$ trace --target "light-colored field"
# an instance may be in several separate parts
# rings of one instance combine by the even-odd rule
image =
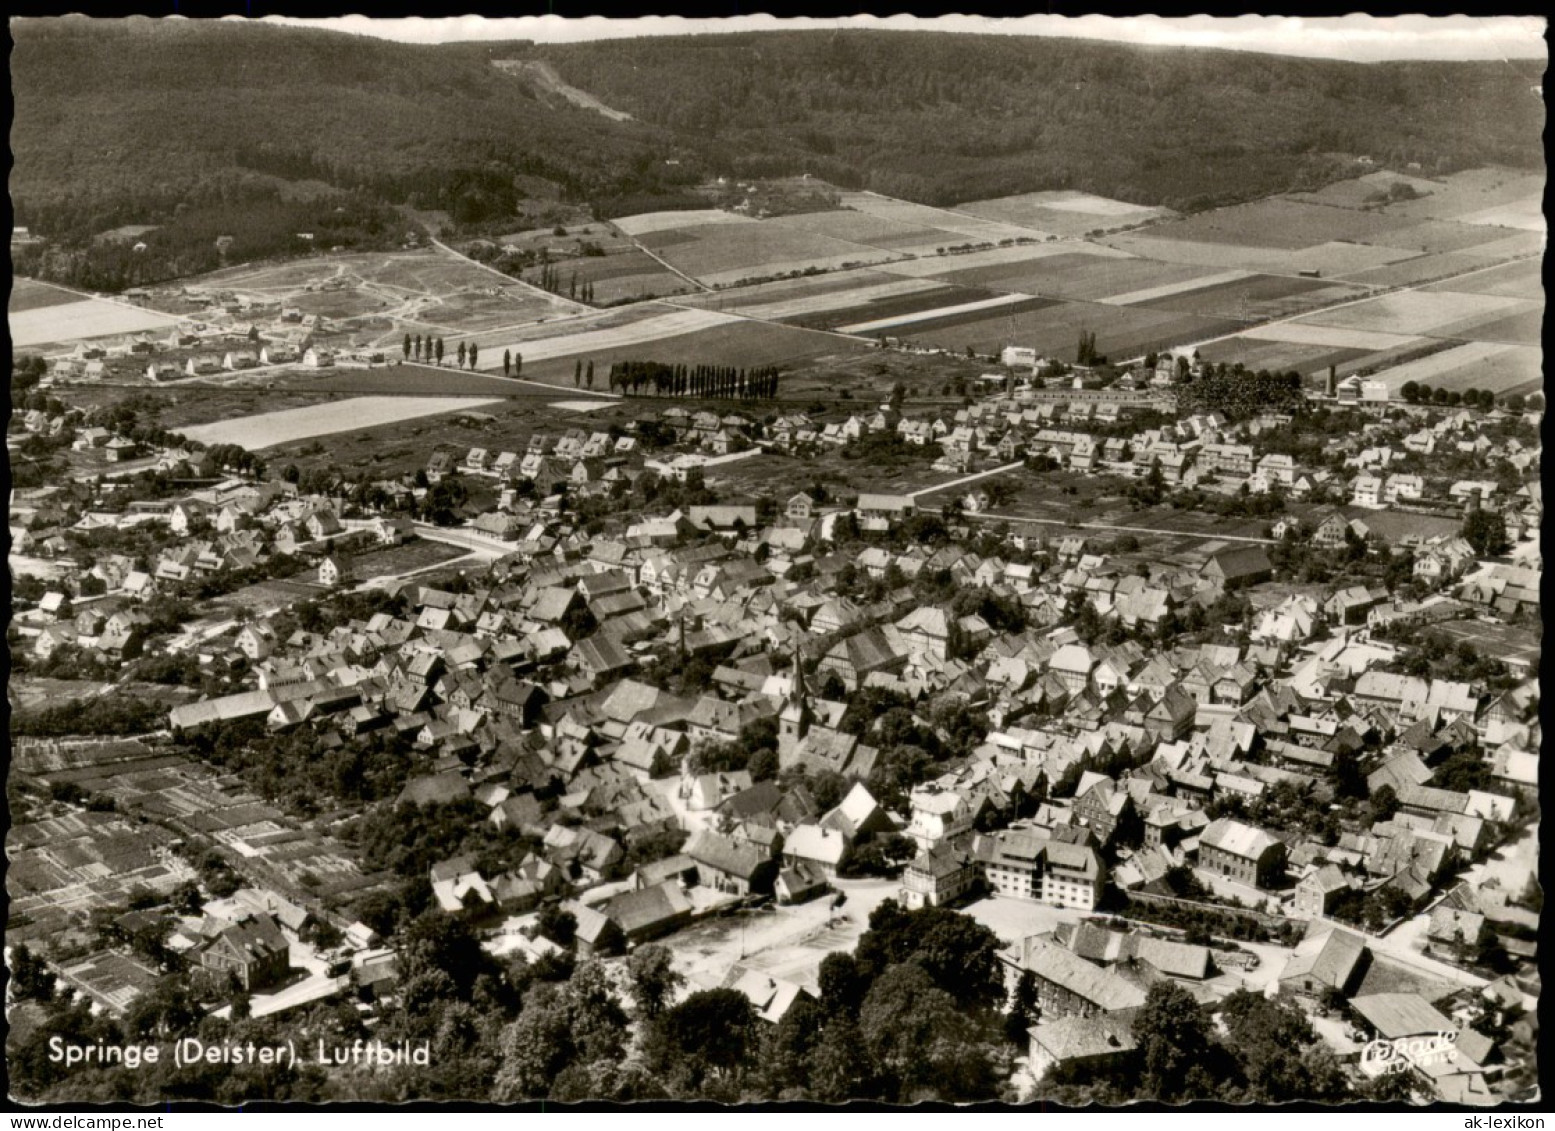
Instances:
[[[869,267],[731,288],[709,293],[704,292],[678,297],[675,301],[676,305],[728,310],[743,310],[750,307],[831,294],[839,294],[892,281],[894,276]]]
[[[937,278],[981,268],[1036,261],[1060,255],[1084,254],[1098,257],[1129,258],[1128,253],[1100,245],[1065,242],[1052,242],[1043,244],[1002,247],[960,254],[917,259],[880,265],[877,269],[891,274],[918,278],[931,277]]]
[[[1188,279],[1113,296],[1099,301],[1112,305],[1129,305],[1177,295],[1250,277],[1250,272],[1233,270],[1218,274]]]
[[[900,253],[840,240],[813,233],[761,223],[743,224],[711,224],[675,230],[676,240],[653,246],[654,253],[676,269],[712,287],[814,269],[825,271],[848,266],[861,266],[896,258]]]
[[[1278,196],[1252,202],[1215,209],[1152,226],[1148,234],[1158,238],[1283,248],[1290,251],[1339,240],[1394,245],[1387,233],[1411,224],[1411,220],[1378,213],[1303,203]]]
[[[935,279],[898,278],[845,291],[835,291],[769,302],[732,307],[748,317],[770,320],[779,320],[835,310],[842,310],[864,305],[875,300],[937,289],[942,285]]]
[[[851,209],[841,209],[826,212],[798,214],[770,219],[763,222],[770,226],[795,229],[846,241],[894,251],[932,253],[936,248],[961,242],[965,238],[941,228],[926,228]]]
[[[1544,186],[1544,174],[1493,167],[1486,167],[1452,174],[1430,185],[1429,194],[1418,199],[1389,205],[1387,211],[1390,215],[1431,219],[1450,219],[1508,204],[1527,197],[1542,197]]]
[[[1282,322],[1243,331],[1237,337],[1253,340],[1324,346],[1339,349],[1355,349],[1371,351],[1380,351],[1405,347],[1414,343],[1419,339],[1408,335],[1294,322]]]
[[[1333,241],[1296,251],[1286,258],[1284,270],[1290,274],[1310,270],[1320,271],[1324,276],[1346,276],[1354,272],[1382,266],[1414,257],[1417,253],[1411,250],[1384,246]]]
[[[716,311],[679,309],[643,320],[601,329],[577,329],[573,332],[547,337],[482,344],[479,356],[479,368],[484,370],[501,369],[503,352],[507,348],[522,354],[525,365],[555,358],[596,353],[650,343],[661,339],[695,332],[742,320],[737,316]]]
[[[418,418],[502,403],[497,398],[366,396],[222,421],[183,429],[188,438],[208,445],[235,444],[249,450],[257,450],[331,434],[356,431]]]
[[[868,334],[894,327],[930,321],[977,311],[993,309],[1003,306],[1028,302],[1030,296],[1018,294],[1008,294],[986,299],[841,326],[837,329],[843,333]]]
[[[1262,246],[1162,238],[1152,235],[1151,229],[1141,233],[1125,233],[1104,237],[1099,246],[1109,247],[1117,251],[1163,262],[1222,270],[1238,269],[1254,272],[1285,270],[1295,253],[1288,249]]]
[[[1521,261],[1503,265],[1429,286],[1424,289],[1498,295],[1537,301],[1542,301],[1544,297],[1541,272],[1542,264],[1537,261]]]
[[[1033,193],[956,205],[956,211],[992,221],[1026,227],[1063,236],[1079,236],[1089,231],[1141,224],[1173,215],[1167,210],[1071,191],[1054,191]]]
[[[913,227],[940,229],[962,238],[947,240],[948,245],[960,242],[997,242],[1007,239],[1043,237],[1049,234],[1029,228],[991,221],[960,212],[902,201],[868,192],[841,193],[841,203],[846,207]]]
[[[1522,348],[1498,343],[1470,342],[1408,363],[1378,372],[1374,379],[1385,383],[1391,393],[1395,393],[1410,381],[1434,386],[1443,384],[1442,379],[1456,372],[1494,358],[1498,355]]]
[[[756,222],[747,217],[717,209],[694,210],[648,213],[616,219],[610,222],[622,232],[633,237],[664,231],[715,224],[746,224]]]
[[[98,299],[84,299],[9,313],[8,318],[13,347],[26,347],[45,344],[63,344],[85,339],[160,329],[174,325],[178,318],[118,302]]]
[[[1488,225],[1500,227],[1517,228],[1529,231],[1544,232],[1548,229],[1542,210],[1542,200],[1537,197],[1529,197],[1512,203],[1462,215],[1456,218],[1458,222],[1473,225]]]
[[[1393,184],[1403,182],[1419,193],[1431,193],[1440,187],[1440,183],[1386,171],[1381,171],[1333,184],[1313,193],[1291,193],[1288,198],[1299,201],[1341,207],[1360,208],[1376,203],[1370,199],[1380,191],[1387,191]]]
[[[1311,314],[1300,320],[1306,324],[1406,335],[1441,334],[1453,326],[1487,319],[1497,313],[1513,314],[1522,301],[1501,296],[1442,292],[1404,291]]]
[[[1470,252],[1455,252],[1432,255],[1415,256],[1400,261],[1346,274],[1342,281],[1359,285],[1387,288],[1419,285],[1493,265],[1497,261],[1484,255],[1477,250]],[[1439,285],[1451,286],[1450,281]]]

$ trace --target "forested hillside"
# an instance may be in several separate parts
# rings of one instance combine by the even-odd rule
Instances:
[[[1147,49],[1078,40],[846,31],[628,40],[550,47],[542,51],[566,81],[643,121],[706,139],[728,155],[730,171],[752,175],[803,170],[835,182],[938,205],[1032,190],[1073,188],[1182,210],[1239,200],[1333,179],[1360,154],[1397,168],[1413,160],[1429,173],[1489,163],[1541,166],[1542,101],[1530,89],[1543,75],[1539,63],[1397,63],[1368,65],[1205,50]]]
[[[492,67],[486,54],[456,47],[408,46],[374,39],[268,25],[210,21],[96,20],[69,19],[13,21],[12,85],[16,106],[11,140],[16,159],[10,186],[20,222],[54,231],[89,224],[152,223],[179,203],[258,192],[273,182],[254,173],[367,189],[383,199],[475,219],[512,212],[515,173],[550,181],[558,194],[584,200],[597,194],[657,187],[663,156],[676,150],[657,130],[608,120],[584,109],[542,104],[527,81]]]
[[[1352,172],[1359,153],[1396,167],[1415,160],[1427,174],[1487,162],[1528,166],[1541,162],[1542,103],[1530,91],[1540,72],[1535,64],[1345,64],[1210,51],[1151,50],[1082,41],[869,32],[760,33],[538,47],[525,43],[414,46],[328,32],[238,22],[62,19],[13,21],[14,165],[10,185],[18,221],[66,242],[125,224],[170,224],[179,208],[275,215],[282,228],[296,221],[275,203],[298,186],[446,213],[458,224],[505,223],[536,192],[594,206],[601,214],[698,203],[685,189],[710,173],[804,173],[931,204],[1033,190],[1068,188],[1187,209],[1325,182]],[[537,92],[519,60],[551,64],[565,82],[634,118],[624,122]]]

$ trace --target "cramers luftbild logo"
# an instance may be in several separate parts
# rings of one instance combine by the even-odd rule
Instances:
[[[1360,1057],[1360,1068],[1368,1075],[1375,1076],[1433,1064],[1452,1062],[1456,1056],[1455,1043],[1458,1035],[1456,1031],[1443,1031],[1438,1033],[1392,1039],[1377,1038],[1363,1047]]]

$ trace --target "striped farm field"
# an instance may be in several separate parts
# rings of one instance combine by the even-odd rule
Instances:
[[[674,242],[662,242],[659,231],[642,243],[677,270],[713,287],[735,284],[744,280],[776,276],[810,269],[829,270],[847,266],[861,266],[897,257],[900,253],[843,241],[814,233],[757,222],[743,223],[710,223],[671,230]]]
[[[1525,260],[1506,264],[1425,287],[1429,291],[1450,291],[1464,293],[1486,294],[1541,301],[1545,298],[1542,283],[1542,263],[1536,260]]]
[[[1123,307],[1033,299],[1044,305],[1031,311],[1019,308],[993,309],[939,322],[904,326],[896,335],[917,344],[937,346],[960,352],[969,346],[979,353],[993,353],[1010,341],[1035,348],[1040,355],[1074,360],[1081,330],[1095,332],[1097,351],[1115,359],[1136,357],[1148,352],[1216,338],[1240,328],[1240,323],[1139,307]]]
[[[1444,288],[1452,286],[1451,277],[1495,265],[1498,260],[1483,253],[1483,248],[1469,251],[1413,256],[1396,262],[1347,273],[1343,281],[1366,286],[1384,288],[1412,286],[1446,280],[1438,285]]]
[[[872,268],[862,268],[797,277],[738,287],[725,288],[715,292],[701,292],[680,297],[675,300],[675,305],[740,312],[744,313],[764,306],[832,295],[842,295],[845,303],[847,292],[897,281],[898,277]],[[933,280],[918,285],[926,287],[937,285]]]
[[[1044,238],[1051,234],[1045,231],[985,219],[956,210],[937,208],[881,196],[868,192],[848,192],[841,194],[840,202],[844,207],[912,227],[941,230],[947,233],[946,246],[968,243],[998,243],[1003,240]]]
[[[1525,345],[1539,345],[1542,341],[1544,314],[1544,303],[1531,303],[1513,314],[1486,322],[1478,322],[1463,331],[1464,336],[1483,341]]]
[[[121,302],[72,296],[74,300],[10,312],[9,325],[13,347],[61,346],[80,340],[168,328],[178,322],[177,318]]]
[[[1383,382],[1393,395],[1409,382],[1460,391],[1470,388],[1483,388],[1498,394],[1511,390],[1539,374],[1541,359],[1537,349],[1491,342],[1470,342],[1388,369],[1379,370],[1373,379]]]
[[[1411,335],[1356,329],[1352,328],[1287,321],[1245,330],[1238,337],[1259,341],[1321,346],[1334,349],[1349,349],[1372,352],[1403,348],[1415,344],[1419,339]]]
[[[762,313],[773,308],[747,308],[743,312],[755,317],[786,321],[816,329],[837,329],[846,324],[912,314],[926,310],[995,297],[991,292],[943,285],[933,280],[899,279],[877,287],[792,301],[781,305],[783,313]],[[793,309],[802,305],[805,309]]]
[[[1216,209],[1149,227],[1149,237],[1248,246],[1283,248],[1292,251],[1331,241],[1345,240],[1394,246],[1387,234],[1410,225],[1411,221],[1377,212],[1364,212],[1304,203],[1277,197]]]
[[[1290,317],[1322,307],[1363,297],[1367,292],[1359,288],[1317,279],[1267,275],[1242,275],[1196,287],[1181,287],[1174,293],[1147,299],[1141,304],[1157,309],[1258,322]]]
[[[1043,249],[1060,248],[1060,252],[1037,258],[958,269],[958,256],[943,260],[948,269],[935,276],[948,283],[1082,301],[1114,301],[1113,296],[1158,286],[1203,279],[1207,274],[1203,269],[1120,255],[1109,249],[1098,255],[1091,245],[1043,245]]]
[[[1248,272],[1233,270],[1213,275],[1200,275],[1137,290],[1113,295],[1102,301],[1112,305],[1131,305],[1148,303],[1188,293],[1195,293],[1225,284],[1239,282],[1252,276]]]
[[[907,223],[850,209],[778,217],[763,222],[768,226],[791,229],[891,251],[900,251],[920,254],[931,253],[937,248],[964,242],[964,236],[942,229]]]
[[[1238,269],[1251,272],[1282,271],[1296,253],[1288,249],[1251,243],[1242,245],[1180,238],[1166,238],[1156,234],[1156,228],[1104,237],[1097,246],[1109,247],[1121,253],[1161,262],[1199,268],[1212,272]]]
[[[608,391],[606,374],[611,363],[649,360],[672,364],[701,364],[749,367],[774,365],[785,368],[823,357],[863,353],[875,347],[866,342],[787,325],[743,319],[730,319],[709,327],[656,339],[587,350],[532,361],[529,352],[524,353],[523,378],[572,391],[576,364],[593,362],[596,371],[595,392]]]
[[[250,450],[257,450],[325,435],[362,430],[412,419],[495,404],[498,400],[463,397],[434,397],[364,396],[326,403],[237,418],[186,428],[183,433],[190,439],[207,445],[236,444]]]
[[[478,367],[488,371],[501,368],[504,350],[522,354],[525,365],[554,358],[596,354],[623,348],[637,348],[639,356],[646,356],[641,349],[662,339],[683,335],[740,320],[737,316],[714,311],[677,309],[655,306],[656,313],[646,318],[615,325],[601,325],[593,320],[571,320],[553,325],[545,336],[536,332],[548,327],[526,327],[520,333],[490,341],[481,340]]]
[[[1012,312],[1018,310],[1040,309],[1042,305],[1050,305],[1048,300],[1033,299],[1026,295],[1010,294],[978,299],[942,306],[880,317],[861,322],[851,323],[836,327],[841,333],[868,334],[920,323],[935,322],[943,326],[950,324],[949,320],[975,314],[980,317],[985,313],[1007,308]]]
[[[1527,305],[1522,301],[1501,296],[1443,292],[1402,291],[1312,314],[1299,320],[1304,324],[1404,335],[1428,335],[1447,336],[1454,328],[1480,321],[1486,321],[1496,313],[1514,314]]]
[[[883,264],[877,269],[895,275],[938,278],[959,282],[976,282],[969,272],[1020,264],[1033,265],[1058,257],[1069,258],[1077,255],[1091,258],[1128,259],[1128,253],[1098,245],[1067,242],[1051,242],[1040,244],[1014,245],[958,254],[922,258]]]
[[[1200,356],[1210,362],[1232,364],[1240,362],[1250,371],[1266,370],[1277,373],[1295,371],[1304,375],[1326,373],[1331,365],[1343,372],[1352,362],[1375,356],[1370,350],[1334,348],[1327,345],[1260,341],[1239,335],[1203,344],[1199,348]]]

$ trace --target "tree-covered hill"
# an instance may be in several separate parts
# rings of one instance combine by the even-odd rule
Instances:
[[[711,172],[749,175],[803,173],[933,204],[1048,188],[1080,188],[1138,202],[1190,208],[1325,182],[1348,174],[1360,153],[1392,166],[1417,161],[1427,174],[1486,162],[1529,167],[1541,162],[1542,103],[1530,90],[1540,74],[1537,64],[1347,64],[1224,52],[1142,48],[1086,41],[865,31],[756,33],[537,47],[527,43],[416,46],[336,33],[236,21],[66,18],[13,21],[13,197],[20,222],[54,237],[169,220],[178,207],[237,207],[290,181],[362,191],[380,201],[449,212],[457,223],[502,222],[539,183],[561,197],[616,213],[622,203],[684,202],[686,186]],[[565,81],[635,119],[621,122],[538,92],[523,68],[493,66],[509,59],[548,62]]]
[[[1400,168],[1414,160],[1428,173],[1487,163],[1539,167],[1544,105],[1530,87],[1542,81],[1539,63],[1348,63],[1210,50],[1154,49],[1078,40],[844,30],[619,40],[542,49],[565,80],[639,119],[706,140],[728,154],[730,171],[754,175],[802,168],[828,180],[936,205],[1040,189],[1071,188],[1180,208],[1245,199],[1337,177],[1361,154]]]
[[[540,102],[529,82],[493,67],[483,53],[455,47],[412,46],[330,32],[223,21],[61,19],[14,21],[11,65],[15,107],[11,190],[22,220],[46,228],[62,205],[73,215],[90,201],[106,211],[155,210],[171,202],[219,195],[254,172],[367,189],[388,200],[478,217],[512,208],[515,173],[544,178],[573,199],[655,184],[653,170],[667,170],[662,157],[678,149],[659,129],[609,121],[585,110]]]

